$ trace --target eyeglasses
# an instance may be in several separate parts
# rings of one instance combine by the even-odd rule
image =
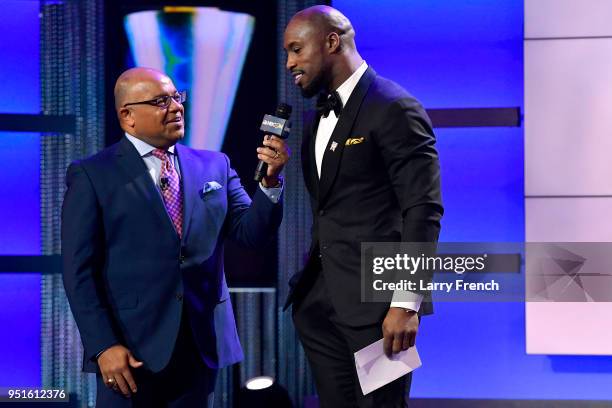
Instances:
[[[187,95],[186,91],[181,91],[173,95],[166,95],[160,96],[154,99],[143,101],[124,104],[123,106],[126,107],[131,105],[146,104],[164,109],[170,106],[172,100],[179,104],[183,104],[187,99]]]

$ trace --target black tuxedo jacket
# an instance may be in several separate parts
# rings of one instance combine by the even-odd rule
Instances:
[[[219,368],[241,360],[243,354],[238,338],[223,266],[224,239],[230,237],[250,247],[266,244],[282,220],[282,203],[273,204],[259,188],[252,201],[244,190],[236,173],[230,166],[227,156],[218,152],[196,150],[180,145],[176,145],[181,174],[184,213],[181,239],[177,234],[166,211],[162,198],[137,150],[127,139],[123,138],[120,142],[87,159],[73,163],[67,171],[67,190],[63,206],[62,235],[63,275],[65,288],[84,346],[84,370],[94,372],[97,368],[95,357],[97,353],[115,344],[123,344],[152,371],[157,372],[166,366],[172,354],[184,311],[188,311],[189,323],[202,358],[210,368]],[[217,189],[203,189],[214,182]]]
[[[361,78],[342,111],[324,154],[320,180],[317,173],[314,149],[319,117],[313,113],[307,118],[303,138],[301,156],[304,179],[310,195],[313,216],[312,243],[306,267],[290,279],[291,291],[286,303],[297,302],[305,295],[315,265],[320,264],[335,310],[346,325],[358,326],[379,323],[384,317],[389,307],[388,303],[362,303],[360,280],[361,242],[434,242],[438,239],[443,211],[440,188],[440,170],[434,135],[429,118],[419,102],[394,82],[379,76],[369,67]],[[420,313],[432,313],[431,302],[423,302]]]

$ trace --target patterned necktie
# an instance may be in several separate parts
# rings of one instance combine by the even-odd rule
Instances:
[[[183,209],[182,194],[178,174],[175,169],[172,162],[169,158],[167,152],[161,149],[155,149],[151,153],[162,162],[160,174],[160,187],[165,206],[179,236],[180,238],[182,233]]]

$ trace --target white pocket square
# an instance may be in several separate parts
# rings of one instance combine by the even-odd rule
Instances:
[[[221,189],[222,187],[218,182],[214,181],[205,182],[202,190],[202,195],[204,195],[213,191]]]

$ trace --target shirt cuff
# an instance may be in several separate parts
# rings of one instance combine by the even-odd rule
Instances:
[[[282,185],[279,187],[265,187],[260,183],[259,182],[259,186],[263,193],[275,204],[279,202],[283,189],[284,186]]]
[[[390,307],[394,307],[401,308],[418,312],[420,308],[421,303],[423,299],[423,296],[417,293],[406,291],[394,291]]]

